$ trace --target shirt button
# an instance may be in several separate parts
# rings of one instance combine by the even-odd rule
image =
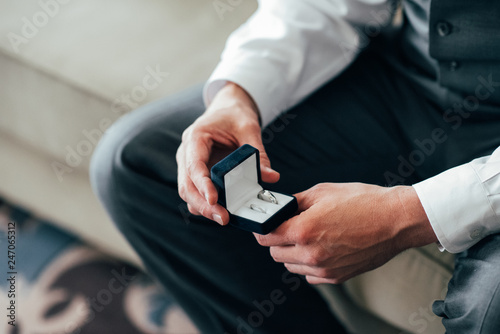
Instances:
[[[436,29],[439,36],[444,37],[448,35],[452,32],[452,25],[449,23],[445,21],[438,21],[436,25]]]
[[[449,64],[449,70],[453,72],[454,71],[456,71],[459,67],[459,63],[456,61],[451,61]]]
[[[482,236],[480,235],[482,234],[480,229],[477,229],[473,230],[470,234],[471,239],[477,239]]]

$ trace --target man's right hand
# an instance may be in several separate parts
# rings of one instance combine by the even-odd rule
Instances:
[[[256,106],[251,97],[239,86],[233,83],[228,83],[217,94],[204,114],[185,130],[182,136],[182,141],[176,156],[178,167],[178,187],[180,197],[187,203],[189,211],[195,215],[201,215],[222,225],[229,224],[229,215],[225,208],[217,204],[218,196],[216,189],[210,178],[210,168],[227,154],[244,144],[250,144],[260,151],[261,176],[263,181],[269,183],[276,183],[279,179],[279,173],[271,169],[270,162],[263,146],[259,121],[259,114]]]

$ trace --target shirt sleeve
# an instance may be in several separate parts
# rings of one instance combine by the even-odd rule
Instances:
[[[227,81],[232,81],[245,89],[254,100],[260,112],[264,127],[283,111],[295,105],[327,81],[340,73],[353,61],[359,50],[366,46],[367,37],[362,35],[364,30],[377,33],[389,25],[393,13],[386,0],[260,0],[258,9],[246,22],[229,37],[219,63],[205,86],[204,93],[205,104],[209,105],[214,96]]]
[[[416,191],[438,239],[443,248],[452,253],[457,253],[467,249],[489,234],[500,232],[500,146],[491,156],[483,157],[466,164],[448,170],[436,176],[414,185]]]

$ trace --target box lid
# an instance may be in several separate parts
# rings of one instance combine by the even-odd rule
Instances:
[[[248,193],[257,193],[262,189],[261,182],[260,164],[259,151],[255,148],[246,144],[236,150],[211,168],[211,177],[218,191],[218,202],[227,209],[231,213],[235,211],[241,205]]]

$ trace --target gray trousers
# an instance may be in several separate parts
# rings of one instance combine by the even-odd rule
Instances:
[[[287,272],[283,265],[273,261],[267,249],[257,244],[252,234],[229,226],[223,227],[205,219],[191,215],[177,193],[175,153],[180,143],[182,131],[204,112],[200,85],[178,95],[154,102],[122,118],[106,132],[94,155],[91,168],[92,185],[109,214],[142,259],[147,269],[176,299],[203,333],[344,333],[318,292],[299,276]],[[300,104],[284,113],[263,130],[263,140],[274,169],[281,173],[281,180],[267,188],[286,193],[296,193],[321,182],[362,182],[381,185],[412,184],[452,167],[491,153],[500,143],[500,109],[482,101],[474,112],[446,111],[454,104],[463,102],[462,97],[449,93],[438,99],[433,90],[410,79],[402,69],[371,50],[363,54],[344,73],[321,88]],[[486,238],[471,249],[457,256],[456,268],[446,299],[435,304],[434,311],[443,318],[443,322],[449,333],[497,333],[500,326],[500,300],[498,290],[500,279],[500,236],[494,235]]]

